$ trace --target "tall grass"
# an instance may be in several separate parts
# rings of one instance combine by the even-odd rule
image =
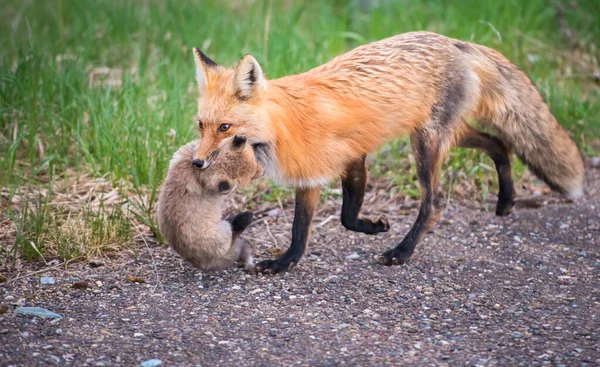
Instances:
[[[490,46],[500,51],[530,75],[563,125],[571,132],[586,154],[593,154],[599,147],[593,143],[600,135],[600,92],[594,80],[600,54],[596,43],[600,36],[600,3],[594,0],[563,3],[542,0],[468,1],[433,0],[427,1],[396,0],[350,1],[180,1],[4,0],[0,15],[0,186],[12,188],[20,181],[47,187],[49,171],[63,177],[68,172],[96,177],[107,177],[116,184],[132,187],[134,196],[155,191],[163,177],[167,162],[173,149],[196,136],[193,122],[196,95],[191,47],[197,46],[219,63],[233,66],[245,52],[255,54],[270,78],[304,71],[360,44],[408,31],[429,30]],[[409,151],[399,154],[383,149],[372,172],[390,176],[405,193],[418,193],[413,174],[403,162]],[[456,151],[447,162],[452,169],[479,173],[482,183],[495,176],[484,167],[492,163],[478,154]],[[137,213],[142,221],[150,221],[152,202],[141,205]]]

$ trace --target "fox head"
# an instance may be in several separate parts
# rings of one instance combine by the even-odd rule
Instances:
[[[259,64],[253,56],[247,55],[242,58],[234,69],[222,67],[209,58],[197,48],[193,48],[196,70],[196,79],[199,90],[198,108],[196,120],[201,138],[201,142],[193,157],[193,165],[203,170],[210,166],[216,152],[226,139],[236,135],[243,135],[247,137],[250,145],[257,146],[262,143],[273,139],[272,132],[269,128],[269,118],[264,107],[266,102],[267,81]]]

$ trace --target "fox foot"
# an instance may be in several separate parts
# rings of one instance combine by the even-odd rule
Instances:
[[[300,258],[295,256],[287,256],[284,254],[277,259],[271,260],[266,260],[262,261],[255,266],[254,269],[256,272],[266,274],[276,274],[285,272],[289,270],[297,264]]]
[[[507,216],[512,213],[515,202],[514,198],[512,196],[508,197],[503,197],[503,195],[499,196],[496,208],[496,215],[499,216]]]
[[[396,248],[389,250],[385,252],[381,255],[376,255],[375,260],[379,263],[386,266],[399,265],[405,264],[410,258],[413,252],[405,249],[396,247]]]
[[[390,229],[390,225],[388,220],[386,216],[385,215],[381,215],[375,219],[374,224],[375,231],[372,233],[377,233],[388,232]]]
[[[240,233],[244,231],[252,222],[253,218],[253,213],[249,211],[245,211],[240,213],[236,215],[232,215],[227,218],[227,221],[231,223],[232,231],[235,233]]]
[[[382,215],[373,220],[366,218],[359,218],[353,223],[343,223],[346,229],[353,231],[368,234],[375,234],[389,231],[390,227],[388,220],[386,216]]]

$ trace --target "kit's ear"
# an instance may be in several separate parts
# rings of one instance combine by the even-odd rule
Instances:
[[[243,149],[245,146],[247,142],[247,137],[245,136],[241,136],[235,135],[232,142],[232,147],[235,149]]]

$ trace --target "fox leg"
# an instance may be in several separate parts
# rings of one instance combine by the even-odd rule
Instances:
[[[382,216],[375,220],[363,218],[359,218],[359,213],[362,206],[367,182],[366,154],[359,159],[351,162],[347,167],[345,172],[342,177],[343,199],[341,214],[341,220],[342,224],[346,229],[367,234],[373,234],[381,232],[387,232],[390,227],[386,217]]]
[[[457,146],[463,148],[468,148],[480,150],[487,154],[494,162],[498,176],[499,186],[498,202],[496,208],[496,215],[501,216],[509,215],[512,211],[515,201],[515,193],[511,170],[510,150],[498,139],[492,136],[476,130],[465,122],[461,128],[462,132],[461,136],[457,140]]]
[[[214,261],[211,268],[213,270],[219,271],[229,269],[233,267],[237,263],[248,269],[253,266],[252,248],[249,242],[241,238],[236,239],[234,238],[231,243],[231,246],[225,255],[221,258]]]
[[[440,133],[435,131],[422,128],[416,131],[411,134],[411,140],[412,150],[415,157],[419,182],[421,190],[421,204],[417,218],[415,222],[403,240],[393,249],[387,251],[377,258],[377,261],[384,265],[393,265],[404,264],[412,255],[416,246],[425,234],[436,221],[439,216],[441,205],[438,186],[439,184],[440,168],[447,144],[441,140]]]
[[[241,258],[244,251],[245,242],[241,239],[237,240],[233,239],[227,252],[221,257],[215,259],[205,266],[204,267],[204,271],[220,271],[229,269],[233,268],[237,261],[242,261]]]
[[[311,188],[296,188],[296,195],[295,211],[292,232],[292,241],[291,245],[284,254],[274,260],[266,260],[257,264],[256,269],[257,271],[271,274],[283,272],[296,265],[304,253],[310,233],[310,229],[313,217],[319,198],[321,187],[315,187]]]
[[[214,227],[203,232],[205,239],[210,239],[204,243],[214,247],[209,249],[206,245],[194,252],[195,247],[193,246],[187,258],[190,261],[198,268],[205,271],[220,271],[232,268],[238,262],[242,262],[247,265],[252,262],[252,249],[249,243],[238,236],[251,224],[253,216],[252,212],[246,211],[229,217],[216,223]]]
[[[235,241],[239,236],[251,223],[253,219],[253,213],[249,211],[245,211],[237,214],[236,215],[232,215],[227,218],[227,222],[229,222],[231,226],[233,241]]]
[[[246,268],[250,267],[254,265],[253,260],[252,247],[249,242],[239,237],[243,232],[251,223],[253,219],[253,213],[250,211],[245,211],[227,218],[227,221],[231,224],[232,234],[232,244],[227,256],[225,257],[236,262],[240,262],[244,264]]]

